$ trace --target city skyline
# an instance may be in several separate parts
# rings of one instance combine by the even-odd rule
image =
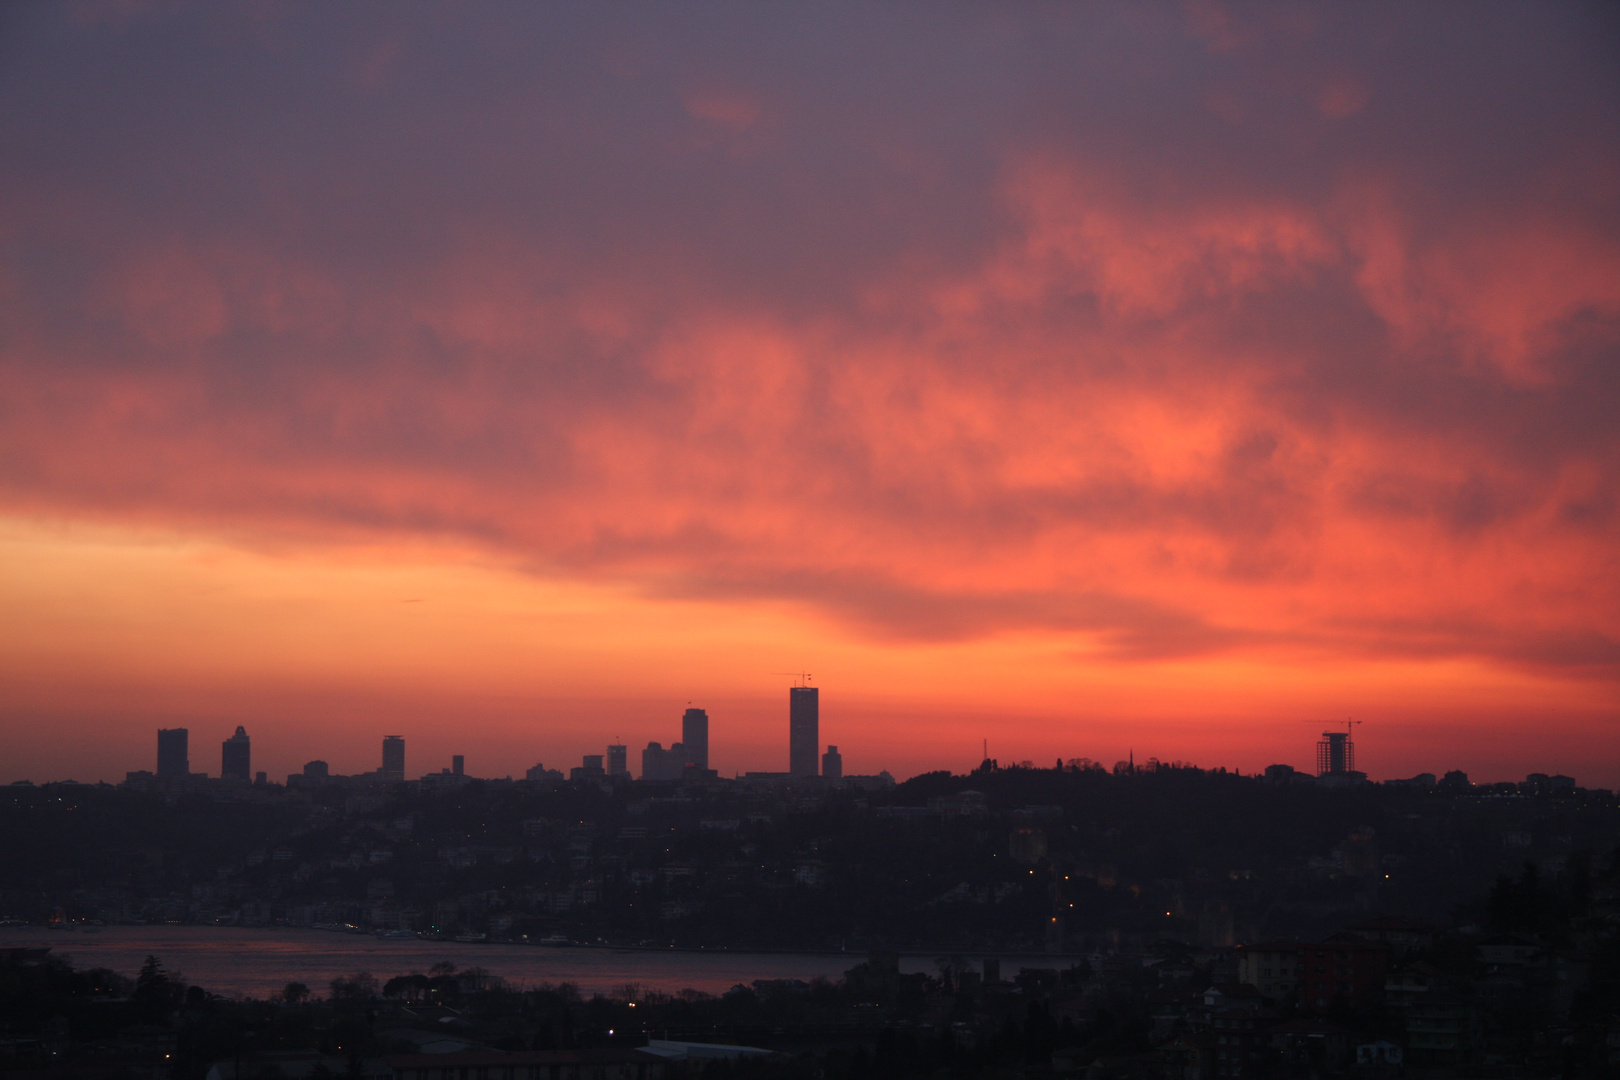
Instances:
[[[1472,776],[1454,764],[1443,764],[1408,775],[1371,776],[1357,767],[1353,728],[1357,721],[1348,721],[1345,731],[1323,731],[1315,745],[1315,768],[1297,768],[1280,758],[1248,774],[1279,778],[1294,775],[1361,782],[1406,784],[1426,775],[1431,785],[1439,777],[1460,776],[1472,783],[1519,782],[1523,777]],[[487,775],[466,772],[464,753],[451,754],[449,766],[429,767],[414,776],[405,766],[406,742],[401,736],[384,736],[379,767],[374,770],[334,771],[325,759],[313,759],[288,775],[296,778],[377,779],[391,784],[448,775],[473,779],[519,779],[547,769],[560,780],[575,770],[570,761],[556,757],[502,774],[499,767]],[[684,740],[664,749],[653,739],[643,753],[639,774],[630,768],[629,747],[621,743],[607,743],[604,753],[587,752],[579,755],[586,772],[612,779],[682,780],[685,767],[666,759],[672,754],[700,770],[723,777],[707,765],[707,710],[688,706],[682,717],[683,737],[702,731],[701,754],[687,752]],[[158,729],[154,770],[128,770],[129,780],[230,779],[281,785],[277,776],[250,770],[247,733],[239,725],[235,735],[225,741],[222,768],[216,776],[204,770],[184,770],[189,729]],[[791,751],[788,770],[735,769],[735,779],[748,774],[799,780],[863,775],[843,771],[843,756],[837,744],[826,744],[816,773],[794,767]],[[1138,764],[1134,750],[1113,764],[1084,755],[1057,756],[1054,763],[1068,767],[1081,760],[1114,771]],[[803,734],[805,720],[795,693],[789,713],[790,743]],[[1188,761],[1166,755],[1164,763],[1208,769],[1227,769],[1224,763]],[[1045,760],[1008,758],[1002,767],[1046,768]],[[1524,776],[1558,777],[1577,785],[1581,780],[1558,770],[1530,770]],[[972,768],[991,762],[988,739],[983,741],[984,755]],[[898,780],[888,768],[872,768],[867,775],[883,772]],[[1143,754],[1142,763],[1157,762],[1157,757]]]
[[[560,761],[675,739],[683,702],[702,700],[721,772],[783,769],[780,670],[806,667],[834,687],[814,750],[838,744],[847,774],[970,768],[987,736],[998,759],[1161,757],[1257,771],[1279,760],[1308,768],[1316,733],[1361,720],[1360,769],[1378,778],[1457,768],[1483,778],[1559,772],[1620,788],[1620,140],[1615,8],[1580,4],[1230,7],[1215,0],[1171,6],[609,9],[468,4],[462,11],[288,5],[12,5],[0,18],[0,384],[0,779],[115,779],[150,756],[151,730],[189,728],[192,768],[215,769],[214,744],[250,731],[252,769],[283,777],[317,756],[341,773],[373,768],[379,732],[401,734],[418,763]]]

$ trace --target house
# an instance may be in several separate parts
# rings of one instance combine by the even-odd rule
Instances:
[[[1370,1005],[1382,996],[1388,951],[1379,946],[1345,942],[1328,942],[1307,947],[1300,954],[1298,1000],[1303,1007],[1321,1014],[1337,1001],[1358,1009]]]
[[[1239,981],[1257,989],[1263,997],[1275,1001],[1296,997],[1302,1007],[1321,1014],[1338,1000],[1356,1008],[1372,1004],[1382,995],[1388,952],[1383,946],[1352,939],[1318,943],[1274,942],[1239,947]]]
[[[1204,1030],[1212,1027],[1217,1013],[1234,1008],[1260,1009],[1263,1002],[1257,990],[1245,984],[1237,983],[1212,986],[1195,996],[1187,1015],[1188,1025],[1196,1029]]]
[[[1297,995],[1301,952],[1309,947],[1306,943],[1282,941],[1244,945],[1238,948],[1238,981],[1257,989],[1263,998],[1273,1001],[1287,1000]]]
[[[1393,969],[1386,977],[1384,988],[1385,1001],[1390,1008],[1399,1011],[1415,1001],[1422,1000],[1424,996],[1441,985],[1442,975],[1439,969],[1426,962],[1418,962]]]
[[[1214,1080],[1214,1063],[1215,1035],[1206,1032],[1181,1036],[1160,1048],[1165,1077],[1169,1080]]]
[[[386,1060],[394,1080],[532,1080],[665,1080],[668,1067],[664,1058],[643,1050],[596,1049],[575,1051],[502,1053],[489,1051],[443,1054],[392,1055]]]
[[[1462,1063],[1477,1044],[1479,1023],[1477,1014],[1470,1003],[1445,991],[1432,990],[1422,998],[1407,1005],[1405,1016],[1408,1052],[1413,1065],[1453,1065]]]
[[[299,1080],[319,1076],[323,1077],[352,1076],[350,1060],[341,1056],[325,1056],[314,1050],[296,1050],[259,1053],[236,1059],[223,1060],[212,1065],[205,1076],[205,1080],[254,1080],[261,1077],[271,1076],[289,1080]],[[382,1058],[372,1058],[360,1062],[359,1080],[392,1080],[392,1073]]]
[[[1257,1076],[1264,1072],[1267,1054],[1268,1029],[1275,1016],[1271,1011],[1254,1005],[1239,1005],[1218,1010],[1213,1014],[1209,1033],[1215,1036],[1213,1055],[1216,1077],[1237,1078]]]
[[[1377,1039],[1359,1043],[1356,1047],[1356,1063],[1358,1067],[1397,1067],[1402,1065],[1404,1060],[1404,1049],[1399,1044],[1382,1039]]]
[[[1293,1072],[1309,1074],[1341,1069],[1347,1062],[1348,1035],[1343,1029],[1322,1019],[1302,1018],[1276,1025],[1269,1032],[1269,1043],[1274,1055],[1288,1065]]]
[[[1482,940],[1475,949],[1480,964],[1487,968],[1520,967],[1532,964],[1538,961],[1544,951],[1544,945],[1536,938],[1520,934],[1506,934]]]
[[[1355,940],[1383,946],[1396,955],[1407,955],[1432,947],[1438,935],[1438,930],[1429,924],[1393,916],[1383,916],[1356,923],[1346,927],[1335,939]]]

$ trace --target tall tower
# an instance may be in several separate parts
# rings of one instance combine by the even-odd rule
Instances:
[[[405,777],[405,742],[403,737],[390,735],[384,738],[382,748],[382,764],[380,772],[381,779],[387,782],[402,782]]]
[[[822,757],[822,776],[828,779],[842,779],[842,758],[836,745],[829,745],[826,752]]]
[[[819,722],[819,688],[800,686],[790,688],[790,776],[798,779],[818,776]]]
[[[1317,767],[1319,776],[1340,775],[1354,771],[1355,766],[1353,743],[1349,732],[1324,732],[1322,738],[1317,745]]]
[[[709,768],[709,722],[705,709],[687,708],[683,716],[682,723],[682,744],[685,750],[686,761],[681,764],[693,764],[705,769]]]
[[[234,735],[222,742],[222,755],[221,778],[228,779],[249,780],[251,776],[251,753],[250,740],[243,726],[238,725]]]
[[[161,779],[184,779],[190,776],[188,746],[189,733],[187,728],[178,729],[159,729],[158,734],[158,744],[157,777]]]
[[[628,750],[626,745],[618,744],[610,744],[607,748],[606,760],[607,764],[607,774],[611,777],[630,777],[628,766]]]

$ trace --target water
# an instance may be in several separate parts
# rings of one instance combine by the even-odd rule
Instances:
[[[566,982],[576,983],[583,994],[611,993],[632,982],[647,990],[672,993],[689,988],[716,994],[759,979],[835,979],[866,958],[859,954],[790,954],[711,951],[699,952],[459,943],[417,940],[387,941],[364,935],[296,929],[247,929],[188,926],[111,926],[88,932],[34,927],[0,928],[0,948],[48,946],[80,968],[105,967],[133,978],[148,955],[156,955],[169,971],[182,973],[185,981],[224,996],[266,998],[292,981],[303,982],[322,997],[333,979],[365,971],[384,981],[393,976],[425,971],[446,960],[462,968],[478,966],[519,986]],[[937,971],[932,957],[903,958],[902,971]]]

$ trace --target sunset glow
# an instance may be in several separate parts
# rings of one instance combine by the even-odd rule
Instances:
[[[164,4],[20,6],[0,20],[0,606],[0,780],[113,779],[151,765],[154,728],[189,726],[196,768],[217,772],[212,745],[243,723],[273,780],[319,757],[342,773],[374,768],[383,733],[406,736],[414,775],[466,753],[471,772],[500,776],[674,735],[688,701],[708,708],[719,771],[786,768],[788,671],[814,673],[824,741],[840,745],[848,773],[972,768],[986,738],[1000,760],[1153,756],[1250,771],[1278,761],[1308,768],[1319,732],[1354,716],[1360,766],[1376,779],[1463,768],[1481,780],[1561,771],[1590,786],[1620,786],[1620,94],[1613,11],[1579,6],[1238,8],[1199,4],[1034,8],[173,8]]]

